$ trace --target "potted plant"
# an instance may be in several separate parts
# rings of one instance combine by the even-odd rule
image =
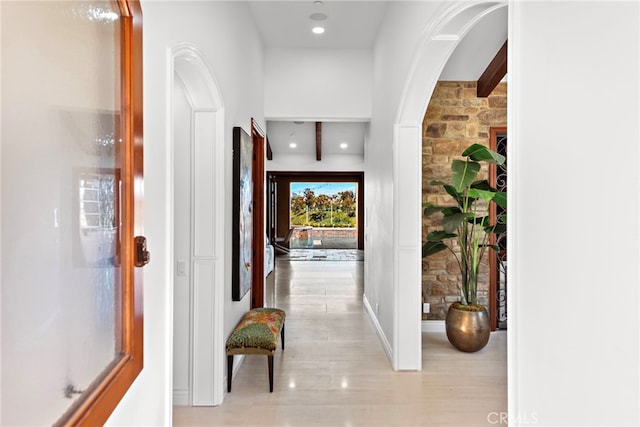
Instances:
[[[451,184],[440,181],[431,181],[430,185],[443,187],[456,203],[449,206],[438,206],[428,203],[424,203],[424,215],[428,216],[438,213],[442,214],[442,229],[428,233],[427,239],[422,248],[423,258],[448,249],[454,255],[459,267],[461,276],[459,288],[460,301],[453,303],[450,307],[445,321],[448,340],[459,350],[471,352],[480,350],[488,343],[490,331],[489,317],[485,307],[479,304],[477,295],[479,267],[487,249],[491,247],[490,240],[491,234],[503,232],[504,221],[492,222],[489,214],[491,202],[506,208],[506,193],[492,188],[487,180],[477,180],[483,162],[504,165],[505,157],[480,144],[473,144],[462,153],[463,159],[454,159],[451,164]]]

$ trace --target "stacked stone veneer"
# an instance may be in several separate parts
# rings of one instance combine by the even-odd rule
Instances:
[[[471,144],[477,143],[489,146],[490,127],[507,127],[507,83],[500,83],[488,98],[480,98],[476,97],[476,82],[441,81],[437,83],[423,122],[423,164],[422,201],[440,205],[455,204],[452,198],[440,187],[433,187],[428,184],[433,180],[450,181],[451,172],[450,165],[453,158],[461,158],[460,154]],[[430,303],[430,313],[422,316],[425,320],[441,320],[445,318],[449,305],[459,299],[460,274],[458,265],[451,251],[445,251],[423,259],[422,278],[422,301]],[[479,273],[478,295],[480,304],[488,305],[489,291],[489,282],[488,259],[486,254]],[[428,232],[442,228],[441,216],[435,214],[428,218],[423,218],[422,239],[424,243]],[[483,170],[485,179],[488,171]]]

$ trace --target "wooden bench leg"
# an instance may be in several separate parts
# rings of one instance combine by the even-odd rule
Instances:
[[[233,364],[234,355],[228,355],[227,358],[228,371],[227,386],[227,390],[229,394],[231,392],[232,384]]]
[[[284,326],[284,322],[281,329],[281,342],[282,350],[284,350],[285,346],[285,337]]]
[[[270,392],[273,392],[273,355],[268,355],[268,361],[269,381],[269,388]]]

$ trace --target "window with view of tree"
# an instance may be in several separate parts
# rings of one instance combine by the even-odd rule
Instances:
[[[356,183],[341,183],[337,184],[327,183],[291,183],[290,226],[305,226],[330,228],[335,227],[355,228],[357,223],[357,214]]]

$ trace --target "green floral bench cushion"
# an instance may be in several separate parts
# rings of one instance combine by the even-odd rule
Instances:
[[[246,313],[227,340],[226,347],[227,351],[240,348],[252,348],[271,351],[275,351],[278,337],[285,320],[285,311],[273,308],[257,308]]]

